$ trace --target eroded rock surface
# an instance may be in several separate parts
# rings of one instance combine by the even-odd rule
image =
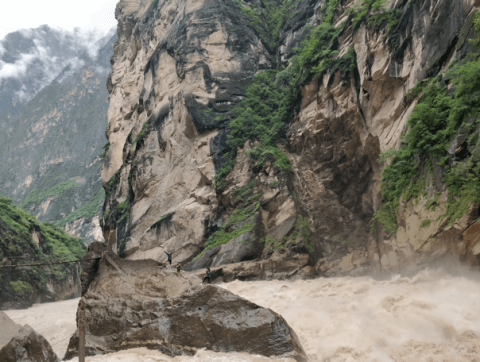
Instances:
[[[262,2],[164,0],[157,2],[122,0],[117,7],[119,41],[116,46],[109,81],[110,103],[107,133],[111,145],[103,164],[102,177],[107,194],[104,209],[103,231],[110,248],[128,259],[151,259],[166,262],[165,251],[175,251],[174,258],[190,270],[211,267],[239,278],[243,275],[281,277],[300,275],[363,275],[373,271],[394,272],[408,264],[421,264],[448,253],[475,265],[479,264],[477,239],[463,233],[476,221],[478,205],[454,225],[433,222],[428,230],[420,230],[423,221],[432,219],[434,215],[420,215],[413,204],[403,205],[397,216],[399,233],[394,237],[377,225],[372,232],[370,222],[382,204],[380,181],[383,165],[378,163],[380,152],[401,147],[401,138],[417,100],[406,97],[407,92],[419,82],[446,69],[455,57],[463,57],[471,51],[470,39],[474,38],[473,16],[479,4],[473,0],[450,1],[446,0],[390,1],[387,8],[397,10],[398,22],[390,32],[385,21],[373,26],[367,21],[346,25],[331,46],[338,57],[352,53],[352,70],[333,69],[307,79],[300,86],[300,96],[289,120],[284,143],[276,145],[288,156],[291,170],[283,173],[269,160],[257,166],[247,154],[258,145],[258,140],[248,140],[236,150],[232,170],[224,177],[225,185],[215,187],[215,177],[227,160],[229,126],[253,76],[263,69],[286,68],[307,33],[306,26],[317,26],[325,20],[324,1],[304,0],[296,2],[291,13],[280,26],[277,39],[269,39],[241,10],[241,6],[262,7]],[[347,20],[354,0],[337,1],[331,24],[338,28]],[[429,186],[435,192],[445,192],[442,170],[438,166]],[[276,259],[280,252],[296,264],[287,273]],[[260,265],[268,265],[279,272],[261,273]]]
[[[195,354],[196,350],[202,348],[223,352],[238,351],[269,356],[278,356],[291,357],[301,361],[306,360],[305,354],[295,333],[281,316],[270,310],[259,306],[216,286],[202,284],[200,279],[188,273],[176,274],[173,268],[165,268],[153,260],[135,261],[122,260],[113,255],[107,256],[100,262],[99,273],[78,305],[85,309],[87,329],[86,345],[88,355],[102,354],[118,350],[144,346],[172,356],[183,354]],[[77,354],[78,330],[70,341],[65,358],[68,359]]]

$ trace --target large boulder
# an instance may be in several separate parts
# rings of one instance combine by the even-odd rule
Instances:
[[[24,325],[23,327],[20,327],[10,340],[0,351],[0,362],[60,362],[60,360],[52,349],[48,341],[41,335],[37,333],[28,325]],[[2,331],[4,328],[3,323],[0,328]]]
[[[194,355],[197,349],[205,348],[220,352],[244,352],[268,356],[290,357],[300,361],[306,361],[306,355],[295,333],[281,316],[267,308],[263,308],[220,287],[202,284],[199,278],[189,273],[176,274],[173,268],[160,267],[158,263],[152,260],[133,261],[121,259],[112,255],[105,255],[100,262],[98,275],[78,305],[85,309],[86,321],[86,343],[87,355],[103,354],[108,352],[137,347],[145,347],[158,350],[170,356],[183,354]],[[64,360],[78,355],[78,329],[71,339]]]
[[[7,344],[20,329],[22,326],[16,323],[4,312],[0,311],[0,349]]]

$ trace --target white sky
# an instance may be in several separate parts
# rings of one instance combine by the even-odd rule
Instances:
[[[25,0],[17,1],[14,0],[10,1],[2,1],[0,15],[0,39],[3,39],[6,34],[21,29],[35,28],[41,25],[46,24],[52,27],[59,27],[68,30],[72,30],[77,27],[85,31],[98,31],[105,33],[112,28],[116,26],[116,21],[114,15],[115,7],[119,0]]]

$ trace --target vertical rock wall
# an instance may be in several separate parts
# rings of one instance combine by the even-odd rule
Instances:
[[[273,43],[263,36],[262,28],[250,22],[237,3],[229,0],[187,1],[121,1],[116,8],[119,41],[116,46],[109,81],[110,103],[107,133],[110,144],[102,169],[106,198],[102,223],[105,238],[112,249],[131,259],[150,258],[166,262],[164,251],[175,251],[173,260],[188,264],[191,269],[261,259],[273,260],[270,267],[280,270],[293,257],[296,263],[287,276],[362,274],[375,270],[393,270],[410,263],[421,263],[449,252],[458,255],[467,239],[463,229],[473,224],[466,214],[463,224],[454,225],[447,242],[444,232],[447,225],[438,225],[420,238],[410,236],[408,230],[419,226],[419,222],[399,214],[399,232],[393,237],[378,226],[372,233],[370,221],[381,205],[380,182],[382,167],[377,161],[381,151],[398,147],[416,101],[405,97],[408,90],[426,77],[433,76],[446,67],[456,55],[470,51],[468,39],[475,35],[471,17],[477,4],[470,0],[453,2],[445,0],[393,1],[388,5],[399,10],[399,21],[392,34],[384,24],[369,26],[367,22],[345,26],[334,45],[340,57],[353,50],[355,68],[350,72],[334,71],[309,79],[300,86],[301,93],[289,124],[287,142],[279,146],[288,157],[292,171],[281,172],[269,161],[258,167],[245,155],[258,144],[250,140],[237,150],[233,170],[225,177],[226,187],[214,189],[215,175],[227,161],[229,122],[235,118],[235,108],[243,98],[252,76],[261,70],[282,66],[286,67],[308,32],[306,27],[322,23],[324,1],[300,1],[283,23]],[[353,1],[337,1],[333,21],[336,27],[348,18],[347,9],[353,6]],[[262,2],[244,2],[242,6],[262,6]],[[472,263],[477,263],[475,253],[467,252]]]

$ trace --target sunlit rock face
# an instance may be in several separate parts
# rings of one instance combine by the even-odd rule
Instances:
[[[395,237],[378,226],[371,231],[370,220],[381,204],[380,181],[382,165],[377,162],[381,151],[397,148],[416,101],[405,97],[407,91],[420,81],[445,69],[455,56],[471,51],[468,39],[476,36],[470,17],[476,6],[472,1],[393,1],[388,5],[399,10],[399,21],[391,34],[386,26],[370,26],[366,23],[346,26],[333,46],[341,56],[353,51],[353,71],[344,73],[340,70],[309,78],[299,86],[301,94],[289,121],[285,142],[278,145],[287,156],[292,170],[283,174],[269,161],[257,167],[248,154],[258,143],[251,139],[237,149],[233,167],[225,178],[225,187],[214,189],[215,177],[227,160],[229,126],[253,76],[263,69],[286,67],[308,32],[308,26],[321,25],[323,1],[300,1],[279,28],[278,37],[271,42],[246,17],[237,3],[230,1],[121,1],[116,7],[119,41],[116,45],[108,85],[110,96],[107,136],[110,143],[102,169],[106,198],[102,223],[104,236],[111,248],[124,257],[135,259],[151,258],[165,263],[165,252],[175,251],[174,262],[187,263],[187,270],[209,267],[224,268],[226,264],[251,263],[228,269],[226,279],[245,279],[309,277],[316,275],[361,275],[371,271],[394,271],[403,266],[427,262],[449,253],[478,265],[477,249],[464,247],[477,231],[471,229],[468,239],[465,232],[475,221],[476,208],[452,226],[432,222],[429,228],[419,228],[425,218],[432,219],[434,215],[417,213],[414,204],[406,203],[397,214],[399,230]],[[335,26],[341,25],[354,1],[339,1],[332,20]],[[215,232],[230,234],[201,254]],[[430,185],[431,192],[444,191],[440,174],[439,182]],[[268,274],[259,265],[268,259]],[[286,268],[281,263],[292,263]]]
[[[225,151],[225,123],[214,119],[218,111],[229,112],[243,97],[245,79],[253,76],[259,69],[272,67],[269,53],[250,27],[243,23],[241,12],[235,4],[212,1],[169,1],[157,3],[123,1],[117,6],[116,15],[119,22],[119,44],[115,47],[114,62],[109,80],[110,102],[107,136],[110,142],[110,147],[103,165],[102,176],[107,192],[105,210],[112,210],[104,225],[104,236],[131,258],[167,259],[163,251],[175,251],[175,259],[182,262],[190,260],[200,252],[208,236],[208,230],[219,216],[219,201],[213,186],[214,170],[222,165],[222,155]],[[122,214],[116,213],[119,204],[127,200],[129,204],[129,215],[121,220]]]
[[[7,35],[0,44],[0,161],[0,197],[7,197],[43,222],[49,222],[65,228],[70,234],[83,237],[86,243],[103,239],[100,227],[100,206],[103,202],[104,194],[100,177],[101,153],[106,142],[104,131],[107,123],[108,97],[106,82],[116,36],[111,32],[99,40],[82,34],[63,32],[44,26],[39,28],[19,31]]]

